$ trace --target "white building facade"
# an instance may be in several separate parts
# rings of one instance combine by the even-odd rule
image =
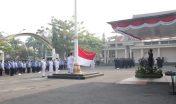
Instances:
[[[167,11],[163,12],[153,13],[138,15],[134,15],[133,18],[129,19],[114,21],[108,22],[112,27],[116,33],[119,33],[127,37],[128,36],[132,37],[136,39],[135,41],[131,40],[123,41],[112,41],[108,42],[105,44],[105,48],[103,49],[104,53],[104,63],[109,63],[110,61],[111,63],[114,58],[133,58],[135,61],[135,63],[138,63],[138,60],[143,57],[146,58],[148,57],[148,50],[151,49],[153,50],[153,55],[155,59],[158,57],[164,57],[165,61],[169,63],[176,63],[176,10],[172,11]]]
[[[164,57],[165,61],[168,63],[176,63],[176,38],[166,38],[164,39],[147,40],[129,41],[112,41],[106,42],[103,50],[104,62],[106,64],[113,63],[115,57],[116,58],[133,58],[136,64],[137,62],[138,64],[138,60],[143,57],[146,58],[148,57],[148,50],[151,49],[153,50],[153,55],[155,60],[158,57]]]

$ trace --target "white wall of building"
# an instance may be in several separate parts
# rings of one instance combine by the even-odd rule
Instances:
[[[135,61],[135,63],[138,63],[138,60],[143,57],[146,58],[148,58],[148,53],[149,49],[152,49],[153,51],[153,56],[156,64],[156,58],[159,57],[164,57],[168,63],[176,63],[176,39],[169,39],[169,38],[164,40],[154,40],[147,42],[149,41],[144,42],[140,41],[135,42],[131,42],[134,43],[133,45],[129,44],[126,44],[126,42],[117,43],[122,45],[121,46],[115,45],[114,45],[113,49],[112,47],[108,48],[110,47],[105,47],[104,51],[105,50],[109,50],[113,52],[110,52],[110,57],[111,55],[113,56],[109,58],[111,59],[109,60],[116,58],[114,57],[121,58],[125,58],[125,49],[129,51],[126,51],[127,55],[126,53],[127,58],[126,56],[127,59],[129,55],[130,50],[132,53],[133,51],[133,57]],[[129,46],[129,49],[126,48],[127,45]],[[114,42],[114,44],[118,44],[116,43]],[[111,44],[109,43],[108,43],[106,44]],[[107,52],[106,54],[108,55]],[[158,41],[158,43],[156,42]]]
[[[132,50],[133,54],[133,57],[135,61],[135,63],[140,63],[138,61],[141,57],[141,50],[139,49],[134,49]]]
[[[166,61],[169,62],[176,62],[176,47],[169,47],[167,48],[161,48],[160,50],[161,54],[161,58],[162,57],[166,58]]]
[[[144,51],[143,55],[145,59],[146,58],[148,57],[148,51],[149,49],[148,48],[144,49],[143,53]]]
[[[124,58],[125,56],[125,50],[117,50],[117,58]]]

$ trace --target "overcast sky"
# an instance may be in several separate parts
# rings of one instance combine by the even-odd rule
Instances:
[[[132,18],[132,15],[150,13],[163,11],[174,10],[176,9],[176,1],[174,0],[77,0],[78,4],[77,10],[78,14],[78,21],[84,21],[85,24],[84,24],[88,31],[92,33],[96,33],[99,35],[103,33],[107,34],[112,32],[113,31],[109,24],[106,22]],[[0,0],[0,31],[3,31],[9,34],[13,34],[18,33],[22,30],[25,29],[29,32],[36,32],[36,30],[42,26],[47,26],[47,25],[50,21],[52,16],[53,16],[59,19],[67,19],[74,15],[74,0]]]

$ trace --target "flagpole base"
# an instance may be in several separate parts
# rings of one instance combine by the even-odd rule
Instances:
[[[82,72],[79,64],[74,64],[74,71],[73,69],[74,74],[82,74]]]

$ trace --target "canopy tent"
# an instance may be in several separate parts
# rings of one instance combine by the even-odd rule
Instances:
[[[150,15],[136,16],[136,17],[131,19],[123,20],[108,22],[112,27],[115,31],[116,32],[123,34],[126,34],[138,39],[143,40],[150,39],[167,38],[172,37],[176,37],[176,11],[174,11],[174,12],[158,13],[154,15],[153,14],[149,16]]]

